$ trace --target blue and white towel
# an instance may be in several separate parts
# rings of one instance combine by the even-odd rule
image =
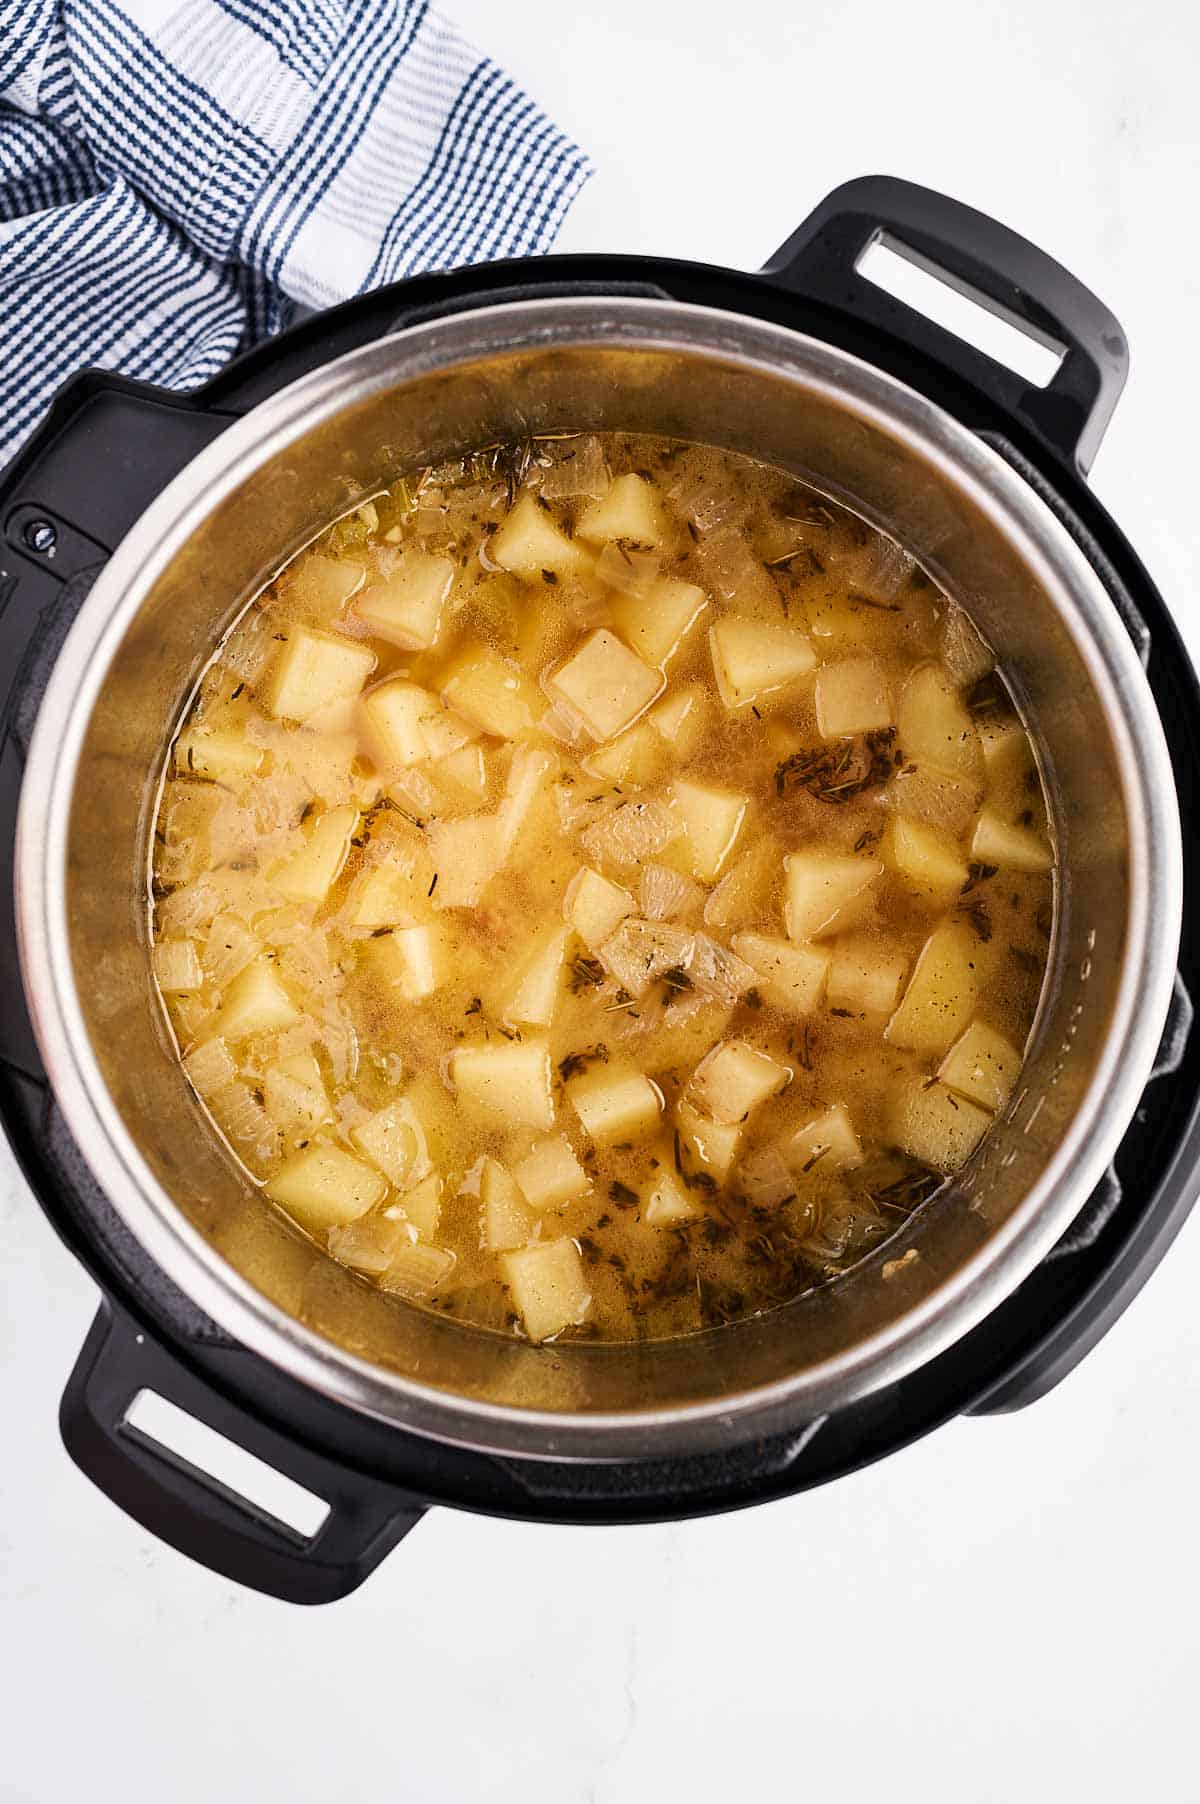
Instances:
[[[202,383],[241,349],[287,324],[294,303],[322,307],[415,271],[546,250],[590,170],[585,157],[503,73],[422,0],[0,0],[0,468],[40,418],[58,384],[81,366],[98,366],[179,388]]]

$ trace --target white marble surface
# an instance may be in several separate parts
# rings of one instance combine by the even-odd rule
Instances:
[[[350,1804],[374,1796],[431,1804],[638,1804],[667,1795],[709,1804],[733,1795],[893,1796],[967,1804],[1074,1795],[1113,1804],[1134,1794],[1174,1804],[1200,1796],[1192,1748],[1198,1658],[1195,1399],[1200,1383],[1200,1219],[1190,1225],[1147,1292],[1064,1388],[1016,1418],[963,1422],[835,1488],[732,1518],[651,1530],[544,1530],[436,1512],[356,1597],[321,1613],[288,1610],[222,1584],[146,1536],[77,1477],[56,1439],[56,1400],[95,1303],[92,1288],[54,1239],[6,1155],[0,1155],[0,1397],[6,1436],[0,1471],[0,1800],[56,1804],[83,1791],[102,1799]],[[1042,241],[1104,296],[1130,332],[1135,370],[1094,479],[1151,565],[1196,648],[1194,438],[1200,263],[1195,234],[1197,13],[1173,0],[1077,7],[1058,0],[807,7],[762,0],[612,0],[604,7],[454,0],[460,20],[559,110],[601,169],[566,230],[563,249],[641,249],[754,266],[834,183],[876,169],[946,187]]]

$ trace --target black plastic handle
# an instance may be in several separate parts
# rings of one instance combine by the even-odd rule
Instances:
[[[283,1601],[306,1604],[330,1603],[354,1591],[425,1512],[423,1506],[405,1493],[360,1472],[352,1471],[276,1432],[218,1394],[106,1302],[101,1307],[63,1395],[59,1425],[69,1456],[100,1490],[150,1532],[222,1576]],[[153,1391],[326,1502],[330,1511],[316,1533],[308,1539],[129,1424],[125,1416],[142,1391]]]
[[[943,194],[895,178],[872,175],[846,183],[829,194],[768,262],[763,273],[784,287],[885,332],[972,385],[1035,432],[1055,454],[1086,475],[1125,383],[1129,360],[1127,341],[1118,321],[1096,296],[1046,253],[999,222]],[[1040,388],[882,289],[858,271],[863,254],[878,240],[1043,344],[1062,351],[1060,366],[1047,386]]]

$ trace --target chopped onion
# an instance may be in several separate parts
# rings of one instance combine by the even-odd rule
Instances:
[[[995,657],[964,611],[952,602],[948,607],[941,628],[941,657],[955,683],[965,688],[978,681],[995,667]]]
[[[834,566],[837,575],[850,589],[874,601],[891,604],[909,582],[917,568],[916,561],[894,541],[874,531],[868,544],[837,560]]]
[[[581,835],[581,841],[589,856],[598,861],[606,858],[620,865],[641,863],[678,837],[682,829],[677,817],[664,803],[651,800],[625,803],[596,821],[592,827]]]
[[[262,942],[234,914],[222,913],[214,918],[203,949],[203,962],[208,979],[219,989],[225,988],[262,950]]]
[[[611,587],[622,593],[637,597],[646,595],[659,576],[660,562],[654,553],[625,549],[618,540],[607,543],[596,562],[596,573]]]
[[[758,973],[749,965],[717,942],[702,933],[694,936],[691,958],[686,970],[694,985],[706,994],[728,1005],[732,1005],[759,981]]]
[[[377,1213],[371,1213],[344,1226],[330,1228],[327,1239],[328,1250],[334,1258],[360,1272],[375,1276],[385,1273],[400,1254],[415,1243],[414,1231],[407,1222]]]
[[[582,496],[599,499],[608,491],[611,480],[601,443],[594,436],[586,435],[545,445],[550,460],[541,474],[540,491],[545,499],[553,501]]]
[[[687,966],[692,951],[692,937],[685,929],[632,917],[624,921],[599,951],[600,961],[617,983],[633,997],[641,997],[666,971]]]
[[[780,593],[770,574],[754,552],[741,532],[723,527],[703,540],[697,550],[705,580],[723,601],[737,604],[742,611],[774,614],[782,619],[782,605]]]
[[[237,1067],[223,1039],[218,1037],[206,1041],[187,1054],[183,1061],[184,1068],[191,1083],[198,1093],[207,1100],[232,1083],[237,1077]]]
[[[750,1203],[774,1208],[795,1194],[795,1182],[777,1146],[766,1146],[752,1154],[743,1161],[741,1169],[743,1191]]]
[[[737,504],[733,495],[713,492],[709,482],[704,475],[692,469],[681,474],[667,491],[669,498],[683,515],[692,522],[701,533],[711,533],[729,519]]]
[[[670,867],[654,863],[643,865],[640,878],[639,895],[642,915],[652,920],[667,920],[684,913],[702,899],[703,893],[699,886]]]
[[[447,1249],[416,1243],[401,1248],[379,1280],[382,1289],[418,1296],[430,1294],[450,1273],[456,1262],[454,1253]]]

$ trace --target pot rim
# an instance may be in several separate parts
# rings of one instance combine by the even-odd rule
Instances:
[[[18,812],[15,886],[21,967],[35,1033],[67,1127],[126,1227],[168,1278],[237,1342],[336,1403],[437,1441],[526,1459],[664,1458],[726,1447],[754,1436],[796,1428],[902,1377],[944,1351],[1008,1296],[1059,1239],[1108,1165],[1148,1080],[1170,1002],[1182,912],[1182,834],[1166,738],[1142,668],[1102,581],[1048,506],[994,450],[922,394],[856,357],[794,329],[686,302],[574,297],[511,302],[408,328],[336,359],[279,391],[226,430],[172,481],[130,530],[97,580],[56,661],[34,729]],[[66,859],[70,805],[83,735],[114,653],[145,594],[208,512],[264,462],[332,416],[387,387],[449,367],[521,351],[578,347],[676,352],[731,363],[834,401],[929,463],[1012,542],[1037,580],[1053,597],[1107,712],[1128,790],[1130,913],[1123,966],[1107,1042],[1069,1128],[1022,1201],[967,1262],[911,1310],[858,1344],[806,1371],[736,1395],[683,1406],[602,1414],[544,1412],[481,1401],[414,1381],[344,1350],[267,1299],[205,1240],[156,1180],[112,1102],[88,1038],[68,949]]]

